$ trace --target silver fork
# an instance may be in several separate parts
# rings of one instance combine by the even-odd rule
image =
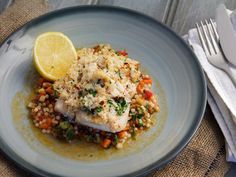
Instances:
[[[205,20],[205,25],[201,20],[200,25],[200,27],[198,23],[196,23],[196,25],[199,37],[203,48],[205,52],[206,56],[208,60],[211,64],[227,73],[235,85],[236,85],[236,74],[235,76],[232,70],[234,69],[228,64],[229,63],[225,60],[224,56],[221,51],[219,44],[219,37],[216,29],[214,24],[213,23],[212,19],[208,20],[210,21]]]

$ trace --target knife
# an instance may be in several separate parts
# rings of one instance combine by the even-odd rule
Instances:
[[[236,32],[235,32],[229,16],[226,8],[224,4],[221,4],[217,7],[216,12],[216,19],[217,29],[219,36],[220,40],[220,44],[224,54],[228,61],[235,66],[236,66]]]

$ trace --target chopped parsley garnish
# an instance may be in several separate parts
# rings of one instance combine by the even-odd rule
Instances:
[[[115,134],[114,137],[114,141],[113,142],[115,146],[117,144],[119,139],[118,138],[117,134]]]
[[[120,70],[114,71],[117,72],[115,73],[119,75],[120,79],[122,79],[121,73]]]
[[[121,80],[122,78],[122,77],[120,72],[119,70],[118,74],[120,78]]]
[[[74,139],[75,138],[75,134],[73,126],[67,121],[62,121],[64,122],[60,122],[60,124],[55,128],[57,129],[55,129],[58,134],[62,137],[64,137],[69,141]]]
[[[55,90],[53,90],[53,96],[54,98],[58,98],[59,97],[59,93]]]
[[[98,113],[102,111],[103,110],[102,107],[97,107],[96,109],[95,107],[95,112]]]
[[[118,106],[115,108],[115,110],[120,117],[125,111],[124,107]]]
[[[125,111],[128,106],[128,105],[124,98],[122,97],[118,98],[116,98],[115,101],[117,104],[115,107],[115,110],[120,117]]]
[[[108,102],[107,100],[108,104],[113,105],[113,104],[112,100],[108,100]]]
[[[139,119],[143,119],[141,118],[145,115],[143,114],[138,114],[135,116]]]
[[[130,112],[130,114],[133,120],[139,119],[137,120],[140,121],[138,120],[143,118],[144,114],[143,109],[140,107],[139,106],[136,110],[136,112]]]
[[[71,127],[68,129],[67,128],[66,135],[67,140],[71,140],[74,139],[75,135],[74,129]]]
[[[94,115],[102,111],[104,109],[100,106],[95,108],[90,108],[85,106],[81,108],[81,110],[87,112],[89,114],[93,114]]]
[[[59,127],[60,128],[64,130],[69,128],[70,127],[70,123],[67,121],[62,121],[64,122],[60,122]]]
[[[97,93],[98,92],[94,89],[90,89],[89,88],[88,93],[93,95],[93,97],[95,97]]]
[[[113,104],[112,100],[109,100],[107,101],[110,107],[113,106],[114,106],[115,110],[120,117],[125,111],[128,106],[128,105],[124,98],[122,97],[118,97],[114,99],[116,103],[117,104]]]
[[[143,123],[142,119],[138,119],[138,124],[140,127],[143,126]]]

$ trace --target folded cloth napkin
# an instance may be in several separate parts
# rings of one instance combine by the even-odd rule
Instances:
[[[217,121],[222,131],[226,141],[226,160],[232,162],[236,162],[236,88],[226,73],[210,64],[207,59],[202,47],[201,46],[200,42],[196,28],[190,30],[187,35],[184,36],[184,39],[189,43],[200,62],[206,75],[207,82],[208,88],[208,102]],[[236,11],[234,12],[229,12],[232,23],[235,29],[236,34]],[[233,73],[236,74],[236,67]]]

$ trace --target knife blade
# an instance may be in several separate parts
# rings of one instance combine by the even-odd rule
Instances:
[[[217,30],[219,35],[221,47],[225,56],[229,62],[236,66],[236,32],[235,32],[229,16],[226,8],[224,4],[221,4],[217,7],[216,12],[216,18]]]

